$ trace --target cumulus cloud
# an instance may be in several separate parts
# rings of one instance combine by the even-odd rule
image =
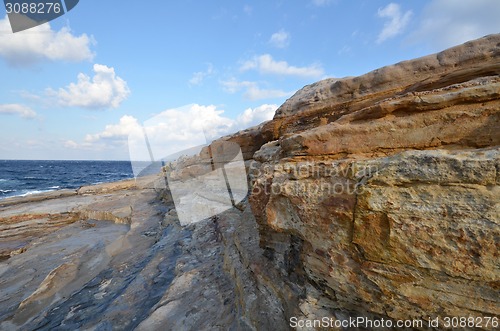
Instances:
[[[221,82],[224,90],[228,93],[234,94],[244,89],[243,97],[247,99],[252,101],[264,99],[269,99],[287,97],[292,95],[292,92],[288,92],[280,90],[272,89],[261,89],[258,84],[259,83],[248,81],[238,81],[234,79],[229,80]]]
[[[84,34],[77,36],[72,34],[71,30],[65,27],[58,31],[53,31],[49,23],[43,24],[28,30],[16,33],[12,33],[9,21],[7,15],[5,18],[0,20],[0,56],[9,64],[13,66],[22,66],[31,65],[41,60],[80,62],[78,61],[92,60],[95,54],[89,49],[93,42],[93,37]]]
[[[108,124],[101,133],[87,134],[83,143],[75,145],[73,140],[66,143],[68,147],[78,146],[82,148],[89,146],[95,146],[102,149],[129,143],[129,148],[134,149],[134,160],[149,160],[149,152],[145,139],[145,133],[156,157],[161,158],[192,147],[205,144],[208,138],[217,137],[227,133],[234,125],[234,121],[221,115],[224,111],[212,105],[208,106],[194,104],[178,108],[165,110],[144,123],[140,123],[135,117],[128,115],[122,116],[117,124]]]
[[[269,42],[271,45],[277,48],[285,48],[289,45],[290,41],[290,34],[282,28],[281,30],[271,35]]]
[[[248,108],[235,119],[224,116],[224,110],[220,109],[213,105],[192,104],[187,106],[173,109],[168,109],[162,112],[141,124],[135,117],[128,115],[122,116],[118,123],[107,125],[102,132],[87,135],[81,144],[69,139],[64,143],[65,147],[71,149],[96,149],[100,150],[111,149],[117,146],[128,144],[134,160],[150,160],[148,142],[155,159],[159,159],[196,146],[203,145],[221,136],[255,125],[272,118],[278,106],[273,104],[264,104],[255,108]]]
[[[214,69],[212,64],[210,63],[209,62],[207,70],[198,72],[195,72],[192,77],[189,81],[189,85],[193,86],[194,85],[201,85],[204,79],[214,73]]]
[[[500,21],[499,17],[500,9],[500,1],[493,0],[458,1],[452,0],[432,0],[424,8],[417,30],[409,36],[409,42],[427,43],[436,51],[466,42],[490,34],[500,32]]]
[[[389,3],[385,8],[379,8],[377,13],[378,17],[387,19],[386,24],[385,22],[384,27],[377,37],[377,43],[381,43],[402,33],[410,21],[412,15],[412,11],[410,10],[403,13],[399,4],[393,3]]]
[[[320,65],[315,64],[305,67],[298,67],[289,65],[286,61],[275,61],[270,54],[265,54],[263,55],[257,56],[252,59],[248,61],[244,62],[240,68],[240,71],[257,70],[261,73],[266,74],[272,74],[284,76],[296,76],[306,78],[318,78],[324,75],[324,71]]]
[[[236,121],[238,127],[243,128],[250,127],[272,119],[274,116],[275,112],[279,105],[273,104],[264,104],[260,106],[255,108],[247,108],[243,113],[238,116]]]
[[[35,118],[37,113],[30,108],[26,106],[18,104],[0,104],[0,115],[18,115],[22,117],[23,118]]]
[[[116,75],[113,67],[108,67],[104,65],[96,64],[93,67],[94,75],[92,79],[87,75],[83,73],[78,74],[77,83],[71,83],[65,88],[61,88],[57,90],[47,89],[46,94],[51,97],[56,99],[57,103],[62,106],[76,107],[80,107],[92,109],[96,109],[117,108],[128,96],[130,92],[126,81]]]
[[[118,124],[114,124],[106,125],[105,129],[101,132],[96,134],[88,134],[85,138],[85,142],[90,143],[96,142],[102,140],[122,140],[127,137],[129,133],[136,132],[140,132],[141,128],[139,123],[137,119],[130,115],[126,115],[121,117]]]
[[[129,134],[137,135],[142,134],[142,127],[139,122],[135,117],[128,115],[124,115],[119,119],[118,123],[106,125],[103,131],[92,134],[87,134],[82,142],[77,142],[73,140],[67,140],[63,142],[63,146],[67,149],[78,150],[85,150],[95,152],[101,152],[105,151],[112,152],[123,149],[127,144],[127,138]]]

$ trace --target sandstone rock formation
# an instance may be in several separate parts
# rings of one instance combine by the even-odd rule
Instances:
[[[302,309],[304,316],[314,315],[314,309],[350,311],[356,315],[373,314],[394,319],[424,319],[447,316],[500,316],[499,288],[500,272],[499,254],[500,230],[500,149],[500,35],[492,35],[433,55],[383,68],[359,77],[322,81],[302,89],[279,108],[271,125],[278,139],[265,145],[255,154],[254,185],[250,201],[261,230],[261,246],[268,250],[278,269],[299,273],[314,290],[306,286],[300,303],[310,305],[309,297],[314,297],[313,308]],[[290,255],[298,256],[295,268],[290,268]]]
[[[227,141],[240,144],[249,174],[250,192],[247,200],[217,217],[181,227],[164,178],[156,177],[136,182],[122,182],[22,199],[0,201],[0,330],[92,329],[185,330],[288,330],[291,317],[310,320],[327,317],[340,321],[357,317],[398,320],[424,320],[448,317],[500,318],[500,187],[500,35],[492,35],[425,57],[388,66],[359,77],[326,80],[304,87],[279,108],[273,120],[213,142],[212,149]],[[169,171],[171,177],[182,181],[210,171],[208,148],[199,155],[177,161]],[[426,324],[408,329],[433,329]]]
[[[68,330],[85,329],[108,330],[168,330],[257,329],[288,328],[280,299],[273,295],[273,289],[285,281],[276,276],[258,283],[253,274],[253,259],[263,256],[259,246],[257,226],[249,208],[244,211],[235,208],[203,222],[181,227],[162,176],[80,188],[79,190],[2,200],[0,207],[0,228],[2,256],[0,263],[0,330]]]

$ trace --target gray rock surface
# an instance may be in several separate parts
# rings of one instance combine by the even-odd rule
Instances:
[[[153,188],[161,186],[162,177],[148,181],[129,181],[82,188],[75,193],[62,196],[49,194],[5,200],[0,208],[1,231],[4,259],[0,263],[0,330],[109,330],[165,330],[286,329],[282,303],[276,293],[285,289],[274,282],[272,276],[261,282],[251,269],[266,269],[258,266],[266,261],[262,257],[256,223],[247,204],[240,210],[234,209],[207,220],[184,227],[180,226],[175,210],[167,192]]]
[[[231,141],[241,146],[251,190],[247,199],[219,215],[181,227],[165,178],[158,176],[41,195],[0,201],[0,330],[288,330],[290,317],[312,320],[327,317],[335,321],[353,318],[420,320],[457,316],[500,318],[500,267],[499,260],[500,224],[500,34],[478,39],[433,55],[383,68],[359,77],[322,81],[300,90],[279,109],[273,120],[213,142],[212,148]],[[212,171],[207,147],[196,157],[179,159],[167,172],[181,182]],[[207,202],[218,197],[205,195]]]

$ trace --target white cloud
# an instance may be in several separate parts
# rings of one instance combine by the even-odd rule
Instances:
[[[208,139],[226,134],[236,125],[234,121],[221,115],[225,111],[217,109],[214,105],[206,106],[194,104],[183,107],[165,110],[142,124],[133,116],[127,115],[121,117],[118,123],[107,125],[102,132],[86,135],[84,142],[80,144],[70,141],[65,142],[68,148],[85,148],[90,147],[102,150],[129,143],[129,147],[135,151],[135,160],[141,159],[145,160],[149,159],[148,151],[144,138],[144,127],[146,127],[148,139],[157,158],[161,158],[192,147],[205,144]]]
[[[90,46],[94,43],[93,38],[83,34],[79,36],[75,36],[68,28],[64,27],[58,31],[52,30],[49,23],[43,24],[28,30],[16,33],[12,33],[9,21],[7,16],[0,21],[0,57],[4,58],[10,65],[17,66],[21,66],[30,65],[42,60],[80,62],[78,61],[92,60],[95,54],[90,50]]]
[[[202,71],[194,73],[192,77],[189,81],[189,85],[193,86],[194,85],[198,85],[202,84],[203,80],[214,73],[214,69],[212,64],[210,62],[206,71]]]
[[[265,54],[263,55],[254,57],[253,59],[245,62],[243,64],[240,68],[241,71],[245,71],[254,69],[264,74],[272,74],[286,76],[295,76],[307,78],[318,78],[324,75],[324,71],[321,66],[314,64],[310,66],[304,67],[298,67],[289,65],[286,61],[275,61],[270,54]]]
[[[30,108],[26,106],[18,104],[0,104],[0,115],[18,115],[24,118],[35,118],[37,113]]]
[[[118,123],[106,125],[103,131],[93,134],[87,134],[84,140],[80,143],[73,140],[67,140],[63,142],[63,146],[67,149],[78,150],[83,150],[95,152],[101,152],[106,151],[111,152],[119,150],[126,146],[127,142],[127,138],[129,134],[136,134],[134,135],[142,134],[142,128],[138,121],[135,117],[129,115],[125,115],[120,118]],[[122,159],[125,156],[121,156]]]
[[[64,146],[69,149],[104,150],[110,150],[128,143],[133,160],[149,160],[149,153],[144,136],[145,130],[155,159],[162,158],[186,149],[205,144],[211,140],[263,122],[272,119],[278,106],[274,104],[264,104],[255,108],[248,108],[234,120],[224,116],[224,111],[213,105],[204,106],[204,105],[193,104],[187,106],[163,111],[141,125],[135,117],[128,115],[122,116],[118,123],[107,125],[102,132],[87,135],[82,143],[71,140],[64,141]]]
[[[500,32],[500,21],[499,17],[500,9],[500,1],[496,0],[483,0],[467,1],[445,0],[431,0],[425,7],[422,13],[422,18],[416,31],[408,37],[410,42],[423,42],[429,44],[435,51],[439,50],[463,43],[470,40],[479,38],[486,35]]]
[[[79,107],[94,109],[116,108],[127,98],[130,93],[127,83],[121,78],[116,76],[114,68],[94,63],[93,70],[95,74],[91,79],[87,74],[79,73],[77,83],[71,83],[65,88],[61,88],[57,90],[47,89],[46,93],[51,97],[54,97],[60,106]]]
[[[259,83],[248,81],[238,81],[234,79],[229,80],[221,82],[224,90],[228,93],[234,94],[242,90],[246,91],[242,94],[245,98],[253,101],[257,100],[266,99],[279,98],[291,96],[293,92],[288,92],[280,90],[272,89],[261,89],[258,84]]]
[[[282,28],[281,30],[273,34],[270,38],[269,43],[273,46],[277,48],[285,48],[289,45],[290,41],[290,34]]]
[[[395,37],[397,35],[402,33],[408,24],[410,20],[412,15],[412,11],[410,10],[403,13],[402,12],[399,4],[393,3],[389,3],[386,7],[378,9],[377,15],[381,18],[386,18],[388,19],[384,25],[383,30],[379,34],[377,38],[377,43],[381,43],[388,39]]]
[[[273,104],[264,104],[260,106],[255,108],[248,108],[241,114],[237,118],[237,122],[239,127],[244,128],[253,126],[272,119],[274,116],[275,112],[279,105]]]
[[[132,116],[126,115],[121,117],[118,124],[106,125],[105,129],[101,133],[95,134],[88,134],[85,138],[85,142],[90,143],[96,142],[102,140],[122,140],[128,137],[128,133],[138,132],[142,131],[137,119]]]

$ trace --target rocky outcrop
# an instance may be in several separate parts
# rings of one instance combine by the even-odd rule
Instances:
[[[424,319],[448,316],[500,316],[499,286],[500,194],[499,182],[500,154],[500,35],[492,35],[433,55],[383,68],[360,77],[321,81],[298,92],[278,110],[274,120],[280,138],[266,144],[254,155],[253,178],[254,183],[250,201],[261,230],[261,244],[279,270],[299,273],[308,285],[304,289],[300,313],[306,318],[317,316],[316,309],[329,312],[329,317],[345,310],[360,316],[374,315],[394,319]],[[290,269],[290,255],[295,256],[295,267]]]
[[[364,159],[288,161],[276,164],[271,173],[258,176],[251,201],[262,228],[261,244],[269,250],[276,267],[285,269],[290,252],[299,256],[300,272],[305,272],[306,279],[330,301],[327,307],[355,312],[359,314],[372,313],[394,319],[426,319],[441,316],[499,316],[498,290],[499,269],[498,260],[500,190],[497,173],[500,157],[499,149],[479,149],[470,151],[407,151],[387,157]],[[301,243],[298,253],[295,242]]]
[[[21,199],[8,199],[0,202],[0,255],[0,329],[191,330],[227,329],[242,330],[290,330],[290,319],[309,321],[324,318],[340,322],[360,317],[376,320],[413,320],[423,322],[407,329],[444,329],[444,324],[429,326],[427,320],[448,317],[474,317],[486,329],[494,329],[484,318],[500,318],[500,269],[498,249],[500,238],[500,35],[492,35],[425,57],[388,66],[359,77],[325,80],[305,87],[284,103],[271,121],[217,140],[197,156],[179,159],[164,170],[173,180],[184,181],[204,175],[221,166],[210,157],[227,142],[237,143],[241,148],[250,183],[249,197],[229,210],[197,223],[181,226],[170,192],[161,176]],[[204,195],[207,206],[217,197]],[[354,329],[372,329],[366,325],[359,325]]]
[[[251,180],[250,206],[257,221],[262,260],[255,248],[246,268],[251,265],[255,286],[265,285],[271,298],[280,298],[282,315],[287,320],[293,316],[311,320],[327,316],[340,320],[352,317],[427,320],[453,316],[499,317],[498,282],[500,278],[498,259],[500,191],[498,187],[500,161],[500,35],[492,35],[430,56],[385,67],[362,76],[337,80],[329,79],[305,87],[279,108],[273,120],[216,141],[212,147],[227,141],[238,143],[242,148]],[[176,175],[184,179],[208,170],[207,151],[176,168]],[[248,248],[236,244],[240,256],[247,256]],[[248,310],[247,316],[255,316],[255,310]]]
[[[165,190],[164,177],[154,176],[135,180],[80,188],[75,193],[62,195],[51,193],[21,198],[5,199],[0,207],[2,258],[0,262],[0,330],[108,329],[129,330],[188,330],[237,329],[241,330],[287,328],[282,299],[274,295],[274,290],[287,282],[276,275],[261,280],[253,272],[271,267],[259,246],[257,225],[249,208],[229,210],[212,219],[181,227],[170,196]]]

